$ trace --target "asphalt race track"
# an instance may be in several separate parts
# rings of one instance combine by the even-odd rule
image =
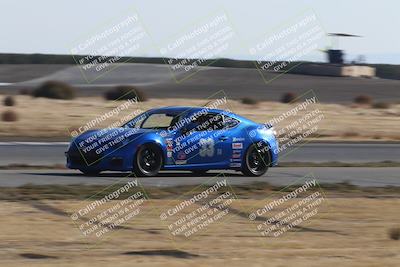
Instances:
[[[329,162],[336,161],[349,163],[356,162],[371,162],[396,161],[400,161],[400,144],[378,143],[374,144],[370,143],[361,144],[357,143],[314,143],[310,144],[306,144],[295,147],[290,151],[284,152],[280,155],[279,162]],[[0,142],[0,165],[18,164],[43,165],[65,164],[65,160],[64,153],[67,149],[68,143],[62,142],[44,143],[36,142]]]
[[[145,178],[139,178],[139,182],[144,186],[153,186],[164,187],[168,186],[193,185],[215,183],[215,177],[217,176],[219,180],[226,178],[231,185],[245,184],[249,184],[257,182],[267,182],[273,185],[287,185],[293,183],[298,179],[310,174],[314,176],[320,184],[347,182],[354,185],[370,187],[400,186],[400,167],[376,168],[340,167],[290,167],[284,168],[276,167],[269,170],[266,175],[259,177],[245,177],[239,172],[228,171],[223,173],[215,171],[211,171],[204,176],[198,177],[193,176],[188,172],[162,172],[157,177]],[[5,187],[16,187],[28,184],[42,185],[51,184],[63,185],[78,184],[86,184],[107,185],[117,183],[125,183],[130,179],[136,178],[131,173],[121,173],[109,172],[103,173],[96,177],[87,177],[83,175],[78,171],[70,170],[0,170],[0,186]]]
[[[219,175],[219,179],[228,178],[229,184],[248,184],[256,182],[267,182],[274,185],[287,185],[306,175],[312,174],[321,183],[333,183],[348,182],[355,185],[376,187],[391,186],[400,186],[400,167],[277,167],[270,169],[263,177],[245,177],[239,172],[229,171],[223,172],[211,171],[204,176],[194,177],[188,172],[162,172],[157,177],[147,178],[139,178],[140,183],[145,186],[171,186],[203,184],[211,181],[214,177]],[[315,143],[303,145],[281,157],[281,162],[328,162],[332,161],[351,162],[367,162],[398,161],[400,157],[400,144],[364,144],[326,143]],[[96,177],[85,177],[79,171],[67,170],[41,169],[43,170],[19,169],[21,170],[0,170],[0,186],[15,187],[27,184],[57,184],[61,185],[72,184],[97,184],[104,185],[125,182],[136,177],[128,173],[105,172]],[[0,161],[2,166],[17,163],[22,164],[41,165],[64,164],[64,153],[67,143],[32,143],[16,142],[6,143],[2,142],[0,146]]]

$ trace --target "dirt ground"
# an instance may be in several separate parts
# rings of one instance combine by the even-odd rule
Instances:
[[[33,98],[29,96],[16,96],[17,105],[13,107],[0,106],[0,114],[7,110],[13,110],[18,114],[19,120],[15,122],[6,122],[0,121],[0,138],[6,139],[12,137],[33,138],[37,137],[46,138],[61,138],[67,140],[72,130],[80,127],[117,107],[121,102],[107,101],[98,97],[79,98],[75,100],[55,100],[40,98]],[[324,116],[318,124],[317,132],[307,137],[308,139],[333,140],[400,140],[400,104],[393,105],[388,109],[376,109],[369,107],[333,104],[317,104],[312,107],[317,108]],[[234,112],[256,121],[265,123],[272,119],[295,107],[296,104],[284,104],[276,102],[260,102],[255,105],[246,105],[234,100],[228,100],[228,103],[219,107],[230,109]],[[179,105],[186,106],[201,106],[208,102],[204,99],[151,99],[120,112],[118,116],[114,116],[96,125],[97,128],[106,127],[139,109],[144,111],[151,108]],[[277,128],[287,125],[305,115],[307,111],[301,111],[295,116],[281,122]]]
[[[124,224],[121,229],[116,229],[99,238],[84,237],[69,216],[70,212],[83,206],[88,202],[70,200],[16,201],[18,202],[1,201],[0,210],[0,223],[2,227],[0,234],[1,245],[0,254],[0,266],[132,266],[136,263],[142,266],[213,266],[221,265],[238,266],[361,266],[365,267],[380,266],[394,267],[400,265],[400,241],[389,239],[388,230],[399,225],[398,207],[400,203],[399,198],[327,197],[328,206],[320,209],[318,215],[296,230],[291,230],[277,237],[263,237],[256,231],[256,225],[248,220],[247,211],[252,207],[260,205],[260,200],[240,199],[232,204],[229,218],[215,223],[210,228],[193,237],[181,239],[172,236],[167,227],[160,219],[160,213],[170,207],[172,199],[146,200],[142,208],[142,213]]]

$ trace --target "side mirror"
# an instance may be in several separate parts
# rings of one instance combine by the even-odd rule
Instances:
[[[188,129],[186,127],[182,127],[180,130],[181,134],[184,135],[188,132]]]
[[[238,123],[236,120],[229,120],[224,123],[224,128],[228,129],[231,128],[235,127]]]

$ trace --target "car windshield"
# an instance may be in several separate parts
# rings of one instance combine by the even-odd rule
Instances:
[[[176,123],[178,115],[165,112],[158,112],[154,113],[144,113],[136,117],[124,125],[122,126],[125,128],[132,128],[153,129],[166,129],[171,126],[172,126]]]

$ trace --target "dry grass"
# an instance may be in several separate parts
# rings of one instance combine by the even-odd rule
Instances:
[[[184,240],[173,239],[167,230],[167,226],[159,220],[159,214],[173,204],[167,200],[151,200],[146,202],[139,216],[125,224],[125,228],[116,230],[97,240],[84,238],[67,214],[80,208],[87,203],[80,201],[7,202],[2,200],[0,207],[0,223],[2,227],[0,238],[5,245],[0,252],[0,262],[1,266],[103,266],[218,266],[222,264],[232,266],[269,266],[323,266],[328,267],[345,266],[361,266],[365,267],[380,266],[394,267],[400,265],[399,241],[392,240],[387,236],[388,229],[393,228],[398,216],[399,199],[329,198],[329,207],[319,210],[319,215],[311,220],[303,229],[286,233],[277,238],[266,238],[259,236],[254,225],[238,213],[232,213],[227,220],[215,224],[196,237]],[[246,212],[253,206],[262,204],[256,200],[239,200],[232,205],[236,210]]]
[[[74,100],[59,100],[39,98],[32,98],[28,96],[16,96],[19,105],[14,108],[20,118],[18,122],[8,123],[0,122],[0,137],[22,136],[27,137],[69,137],[69,129],[77,128],[100,115],[109,111],[121,104],[121,102],[106,101],[100,97],[81,98]],[[400,104],[393,105],[388,109],[374,109],[362,107],[353,107],[335,104],[317,104],[316,106],[324,115],[324,119],[318,124],[319,128],[315,137],[322,139],[347,140],[400,140]],[[260,102],[250,109],[248,105],[229,100],[227,105],[222,108],[229,108],[234,112],[259,122],[266,122],[275,116],[282,114],[295,106],[295,104],[285,104],[274,102]],[[207,100],[197,99],[151,99],[148,101],[139,103],[140,108],[144,110],[157,107],[178,105],[187,106],[200,106],[205,104]],[[131,114],[135,106],[119,114],[118,119]],[[106,127],[117,119],[113,118],[104,122],[98,127]],[[300,112],[295,118],[303,117],[306,112]],[[0,106],[0,113],[4,111],[5,107]],[[291,121],[287,121],[279,127],[283,127]]]

